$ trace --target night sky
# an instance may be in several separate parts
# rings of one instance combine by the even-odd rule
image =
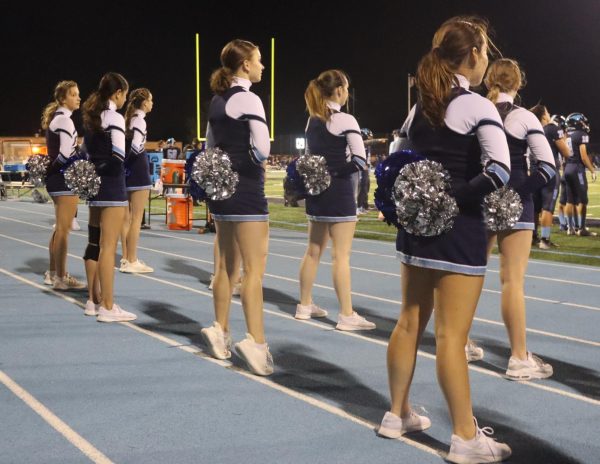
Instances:
[[[261,96],[266,108],[270,85],[270,37],[276,37],[276,135],[302,134],[306,120],[303,96],[308,81],[325,69],[342,68],[349,74],[355,94],[355,113],[360,125],[384,136],[402,124],[407,112],[406,73],[414,73],[418,60],[428,50],[435,28],[451,15],[475,13],[488,18],[494,30],[494,40],[505,56],[518,59],[527,74],[528,86],[521,91],[523,106],[529,107],[541,100],[554,113],[583,112],[591,122],[593,143],[596,126],[600,128],[599,84],[600,80],[600,0],[553,0],[453,1],[449,0],[377,1],[361,2],[357,8],[341,2],[253,2],[197,1],[187,8],[184,2],[162,2],[160,7],[134,3],[84,2],[96,11],[88,16],[82,13],[82,4],[48,4],[36,10],[17,6],[3,6],[0,28],[2,55],[0,110],[0,136],[30,136],[38,129],[41,110],[50,99],[56,81],[67,79],[77,81],[84,100],[96,86],[102,74],[108,71],[120,71],[128,80],[131,88],[148,87],[154,95],[156,109],[147,117],[150,141],[174,137],[187,144],[195,134],[195,32],[200,33],[201,51],[202,106],[205,111],[211,98],[208,86],[209,73],[219,66],[219,53],[224,44],[234,38],[244,38],[259,44],[266,67],[263,82],[252,87]],[[80,130],[80,117],[74,117]]]

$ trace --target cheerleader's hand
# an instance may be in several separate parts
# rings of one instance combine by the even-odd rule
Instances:
[[[592,182],[596,182],[597,176],[596,172],[594,170],[591,174]]]

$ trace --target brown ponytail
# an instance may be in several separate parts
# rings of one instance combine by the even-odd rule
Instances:
[[[516,61],[508,58],[502,58],[495,61],[489,66],[484,82],[488,90],[487,98],[496,104],[500,92],[507,93],[513,91],[518,91],[526,85],[526,80],[524,72],[520,68]]]
[[[435,34],[432,43],[432,48],[419,62],[416,78],[419,95],[419,102],[426,118],[433,126],[443,126],[445,113],[450,97],[452,86],[456,82],[455,73],[474,48],[481,51],[485,43],[491,44],[487,32],[487,24],[482,19],[475,17],[453,17],[442,24]]]
[[[69,90],[73,87],[77,87],[77,83],[73,81],[61,81],[55,86],[54,93],[54,101],[50,103],[44,108],[41,119],[41,128],[45,130],[49,127],[53,115],[62,103],[66,98]]]
[[[308,112],[311,117],[315,117],[325,121],[329,119],[332,113],[327,104],[327,100],[331,98],[338,87],[347,85],[349,81],[347,74],[344,71],[333,69],[321,73],[317,78],[310,81],[304,95],[305,100]]]
[[[83,105],[83,124],[86,131],[93,132],[102,132],[101,118],[101,114],[107,107],[110,97],[119,90],[128,91],[128,84],[126,80],[120,73],[109,72],[102,77],[97,90],[93,92],[86,100]]]
[[[146,88],[140,88],[132,91],[129,95],[128,102],[125,114],[125,119],[126,135],[131,136],[130,122],[136,110],[140,109],[144,101],[149,99],[151,95],[150,91]]]
[[[254,51],[259,48],[251,42],[239,39],[236,39],[226,44],[222,50],[220,59],[222,67],[213,72],[210,79],[210,86],[214,93],[221,95],[229,89],[233,80],[234,74],[243,64],[244,60],[250,60]]]

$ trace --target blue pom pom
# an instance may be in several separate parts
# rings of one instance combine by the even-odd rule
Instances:
[[[391,154],[383,161],[376,166],[375,171],[375,175],[377,183],[377,187],[374,193],[374,201],[377,208],[384,216],[384,221],[390,225],[398,226],[398,218],[396,212],[396,206],[392,196],[394,184],[401,169],[408,164],[411,163],[424,160],[426,158],[410,150],[402,150]]]
[[[185,168],[185,172],[186,178],[189,183],[189,192],[193,199],[197,200],[206,200],[206,192],[193,180],[192,173],[192,169],[194,162],[198,156],[204,154],[204,151],[195,150],[186,161]]]
[[[294,160],[289,163],[286,169],[287,176],[284,181],[284,188],[287,195],[295,197],[298,199],[305,199],[307,196],[307,194],[301,174],[298,171],[296,165],[299,158],[295,158]]]

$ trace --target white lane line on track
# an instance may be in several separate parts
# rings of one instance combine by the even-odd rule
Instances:
[[[354,415],[348,413],[342,409],[289,388],[278,384],[264,377],[255,376],[249,372],[237,367],[226,361],[217,360],[206,354],[194,346],[184,345],[179,341],[140,327],[133,323],[126,322],[120,324],[175,348],[194,355],[205,361],[207,361],[229,370],[250,380],[261,384],[296,399],[339,417],[371,430],[375,429],[376,424]],[[50,288],[36,283],[4,269],[0,268],[0,272],[23,283],[57,296],[84,308],[84,304]],[[442,450],[427,446],[405,437],[400,437],[398,440],[427,453],[443,457],[447,454]],[[93,461],[103,464],[112,464],[107,458],[103,461],[99,460]],[[3,383],[2,373],[0,369],[0,379]],[[180,285],[174,285],[180,288],[187,288]],[[68,428],[60,419],[56,419]],[[151,278],[151,280],[162,281],[159,279]],[[209,295],[205,292],[197,292],[202,294]],[[106,457],[99,452],[100,456]]]
[[[527,332],[575,342],[595,346],[600,346],[600,342],[555,333],[531,328],[526,328]],[[171,256],[185,260],[195,261],[207,264],[212,265],[212,261],[205,260],[201,259],[146,247],[138,246],[138,249],[144,250],[164,255]],[[600,308],[586,306],[577,304],[526,296],[529,299],[555,304],[559,304],[598,311],[600,311]],[[352,295],[396,305],[401,305],[401,300],[394,300],[375,296],[358,292],[351,292]],[[479,317],[475,317],[474,320],[483,323],[490,324],[496,326],[503,327],[503,323]],[[265,273],[265,276],[298,284],[297,279]],[[22,223],[36,227],[46,229],[50,229],[50,227],[4,217],[0,216],[0,219],[7,219],[15,222]],[[2,234],[0,236],[2,237],[45,248],[39,245]],[[314,287],[321,288],[330,291],[335,292],[335,288],[315,283]],[[75,232],[71,232],[72,235],[80,236],[85,238],[85,234]],[[502,292],[483,289],[488,292],[500,294]],[[73,254],[69,256],[75,257]]]
[[[531,258],[529,260],[530,264],[581,270],[592,272],[600,272],[600,267],[590,266],[581,266],[570,264],[564,264]],[[151,235],[199,243],[202,245],[212,245],[213,242],[210,242],[178,236],[174,234],[151,232],[143,229],[142,234],[146,235]],[[363,254],[396,260],[395,252],[389,253],[378,253],[359,250],[353,248],[352,253]],[[298,242],[287,239],[279,239],[270,237],[270,242],[282,242],[282,243],[305,247],[307,242]],[[363,242],[371,245],[381,243],[370,239],[353,238],[353,242]],[[4,206],[0,206],[0,208],[17,211],[23,213],[22,209],[13,208]],[[54,218],[53,214],[24,211],[33,214],[39,214]],[[48,210],[50,207],[36,203],[35,206]],[[491,255],[489,259],[497,260],[500,258],[496,255]],[[292,233],[296,232],[286,229],[277,229]],[[581,256],[588,257],[594,257],[582,254]]]
[[[306,321],[298,321],[288,314],[284,314],[273,310],[263,309],[265,313],[297,323],[303,323],[321,330],[331,332],[338,335],[362,340],[374,344],[387,347],[387,342],[370,338],[364,335],[351,332],[340,331],[334,330],[328,325],[310,320]],[[546,386],[541,384],[527,381],[520,382],[520,384],[550,392],[563,396],[600,406],[600,401],[553,387]],[[143,274],[133,274],[133,276],[144,279],[149,280],[180,289],[212,298],[212,293],[199,290],[177,283]],[[10,276],[44,291],[57,295],[68,301],[72,302],[81,307],[85,306],[76,300],[53,290],[5,270],[0,267],[0,272]],[[473,371],[489,376],[503,379],[504,377],[500,374],[491,370],[470,364],[469,363],[468,368]],[[434,355],[418,350],[417,354],[422,357],[432,360],[437,359]],[[46,248],[37,244],[18,239],[12,239],[40,248]],[[230,303],[241,306],[241,302],[233,299]],[[600,343],[590,342],[591,344],[600,345]],[[68,254],[73,259],[78,257]],[[0,236],[6,237],[2,233]]]
[[[75,431],[32,395],[4,372],[0,369],[0,382],[37,414],[55,430],[59,433],[70,443],[91,460],[92,462],[100,464],[114,464],[111,460]]]

